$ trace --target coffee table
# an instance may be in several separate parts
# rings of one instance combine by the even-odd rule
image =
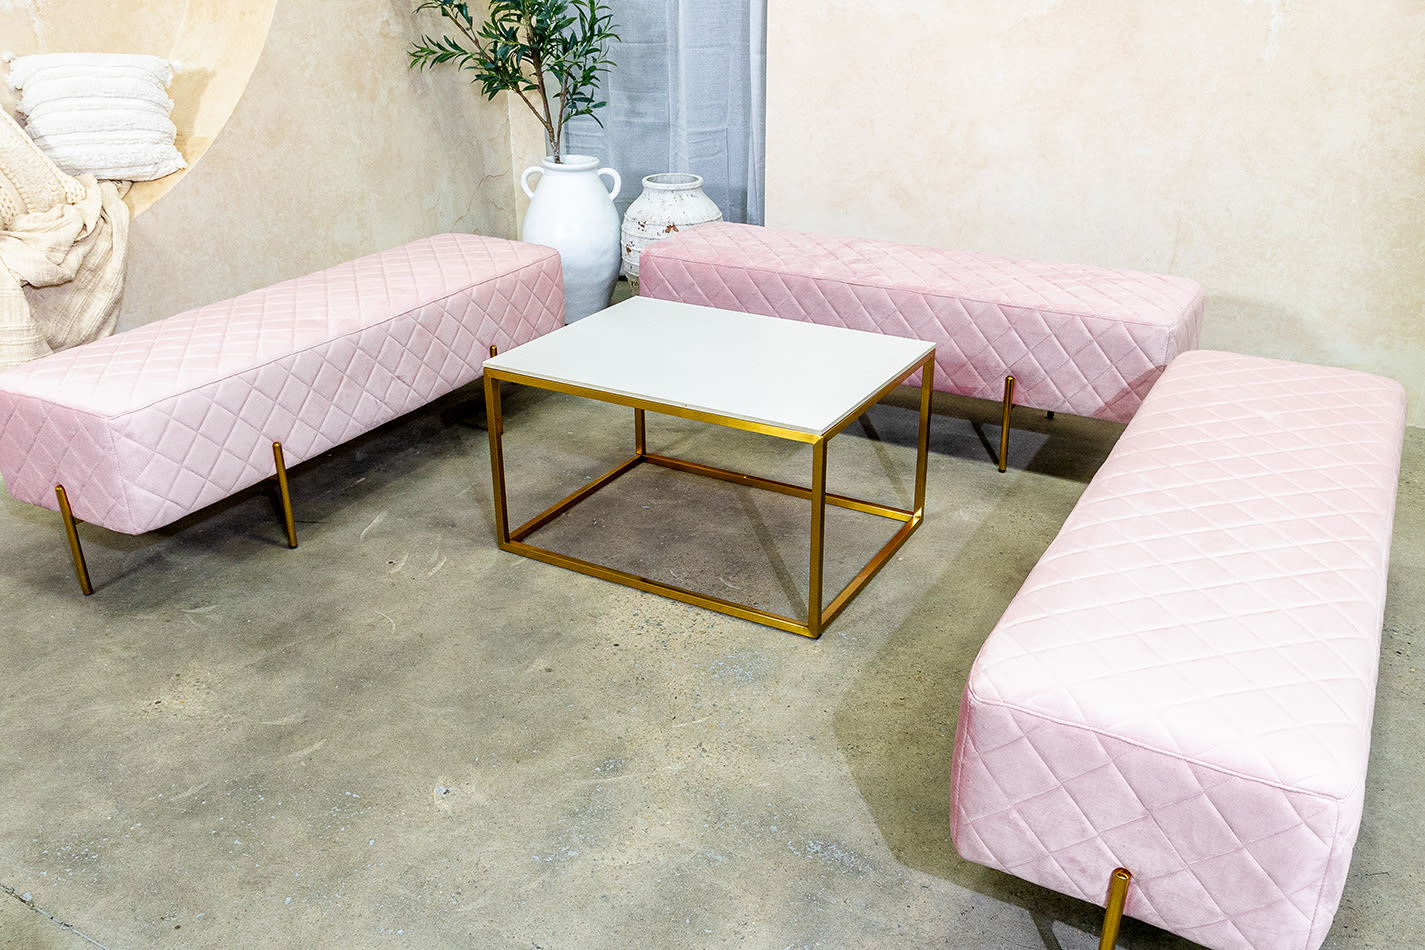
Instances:
[[[812,638],[819,636],[923,521],[934,346],[917,340],[645,298],[633,298],[500,354],[493,351],[483,368],[498,545],[503,549],[597,577]],[[810,550],[808,608],[805,621],[663,582],[531,544],[527,538],[540,527],[641,464],[650,464],[810,500]],[[502,381],[633,407],[633,455],[517,528],[509,527],[503,450]],[[914,504],[907,510],[826,491],[827,442],[918,370],[921,374]],[[644,413],[651,411],[774,436],[812,446],[809,488],[654,453],[647,448]],[[828,604],[823,605],[824,522],[827,504],[901,521],[893,536]]]

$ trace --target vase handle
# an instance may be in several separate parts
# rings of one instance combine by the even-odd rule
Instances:
[[[532,173],[539,172],[542,176],[543,170],[542,166],[535,165],[527,168],[524,172],[520,182],[522,189],[528,198],[532,199],[534,195],[533,191],[528,183]]]
[[[621,178],[618,172],[614,169],[610,167],[599,168],[597,174],[600,176],[612,176],[612,186],[609,191],[610,199],[616,198],[621,190]]]

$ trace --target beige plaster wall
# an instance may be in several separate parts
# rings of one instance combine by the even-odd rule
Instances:
[[[513,173],[511,183],[515,206],[515,221],[522,222],[531,201],[524,193],[519,181],[525,170],[532,166],[539,166],[549,152],[543,128],[527,107],[513,96],[507,94],[501,97],[509,111],[510,133],[510,150]],[[531,180],[532,186],[537,187],[541,176],[533,176]]]
[[[169,190],[133,219],[126,289],[119,324],[122,329],[443,230],[514,237],[517,209],[508,105],[485,102],[455,69],[412,73],[405,50],[419,33],[440,28],[428,15],[414,17],[412,0],[268,0],[269,18],[262,20],[263,3],[239,4],[209,0],[0,0],[0,31],[29,28],[31,50],[5,33],[5,46],[18,52],[82,48],[158,53],[192,63],[211,61],[202,82],[174,88],[175,114],[208,140],[200,159]]]
[[[768,224],[1187,275],[1203,282],[1208,296],[1203,346],[1359,368],[1395,377],[1410,390],[1412,425],[1425,424],[1425,8],[1421,0],[1371,0],[1355,4],[1278,0],[979,0],[950,4],[905,0],[773,0],[768,17],[767,218]]]

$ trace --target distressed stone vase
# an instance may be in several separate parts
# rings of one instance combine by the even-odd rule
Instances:
[[[567,154],[559,164],[550,157],[524,171],[520,185],[531,201],[522,226],[522,240],[552,247],[560,253],[564,284],[566,323],[577,320],[608,307],[620,267],[620,222],[613,200],[621,188],[621,178],[613,168],[599,168],[596,157]],[[541,174],[535,188],[530,188],[530,177],[537,173]],[[603,179],[608,176],[612,185],[606,188]]]
[[[626,211],[621,228],[623,271],[629,278],[635,294],[638,286],[638,261],[643,249],[655,241],[691,227],[722,220],[721,209],[702,191],[703,177],[688,173],[660,173],[642,178],[643,190]]]

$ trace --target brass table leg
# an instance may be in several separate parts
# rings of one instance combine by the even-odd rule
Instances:
[[[1129,871],[1120,867],[1112,872],[1104,921],[1102,929],[1099,950],[1113,950],[1116,944],[1125,905],[1128,887],[1132,877]]]
[[[87,596],[93,594],[93,588],[78,536],[76,524],[64,487],[60,484],[55,487],[60,512],[66,533],[78,582],[82,593]]]
[[[286,534],[289,548],[296,549],[298,545],[288,483],[287,472],[282,447],[280,441],[274,441],[272,446],[275,466],[275,475]]]
[[[923,365],[920,398],[918,408],[917,459],[916,463],[913,511],[917,517],[923,517],[924,511],[928,465],[929,431],[933,390],[934,365],[933,354]]]
[[[1002,427],[998,465],[998,469],[1001,473],[1006,471],[1009,440],[1011,413],[1015,383],[1015,377],[1011,375],[1006,375],[1003,398]]]
[[[827,439],[819,438],[812,445],[810,552],[807,628],[806,635],[814,639],[821,635],[823,623],[822,599],[823,587],[825,509],[826,505]]]
[[[508,549],[511,540],[508,519],[508,509],[502,445],[502,408],[499,381],[486,371],[483,379],[486,408],[486,423],[489,441],[492,478],[492,488],[497,544],[501,549]],[[496,356],[496,348],[493,344],[490,348],[491,356]]]

